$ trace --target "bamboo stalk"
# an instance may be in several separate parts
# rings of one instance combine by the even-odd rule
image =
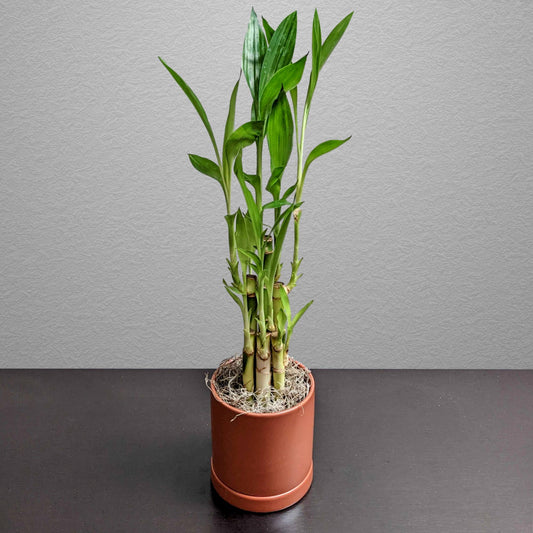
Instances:
[[[266,395],[269,393],[272,375],[271,368],[271,358],[270,339],[271,333],[269,332],[265,333],[261,332],[256,337],[256,355],[255,359],[256,363],[255,374],[255,390],[258,395]]]
[[[285,384],[285,375],[284,352],[284,345],[279,330],[271,334],[272,356],[272,361],[273,383],[274,387],[279,390],[284,388]]]
[[[250,393],[254,390],[254,370],[255,348],[256,331],[249,330],[247,336],[248,342],[245,341],[245,346],[243,350],[243,371],[242,375],[243,385]],[[246,330],[245,332],[245,339],[246,337]]]
[[[273,385],[276,389],[280,389],[284,388],[285,382],[285,369],[284,354],[285,352],[283,340],[285,333],[285,321],[282,317],[281,309],[282,307],[281,302],[280,291],[285,290],[283,283],[275,281],[273,289],[273,311],[276,328],[275,335],[271,335],[272,355]]]
[[[301,275],[298,274],[298,270],[302,259],[299,256],[299,224],[301,216],[301,208],[296,208],[293,214],[294,222],[294,233],[293,256],[293,260],[291,263],[292,267],[291,272],[291,276],[289,282],[287,286],[287,292],[290,292],[296,285],[297,281]]]
[[[264,270],[267,271],[269,270],[273,252],[273,237],[270,235],[264,235]]]
[[[250,330],[255,332],[257,329],[257,300],[256,296],[257,282],[257,276],[248,274],[246,278],[246,284],[247,300],[248,308],[250,316]]]
[[[248,274],[246,277],[246,290],[247,314],[249,318],[245,323],[244,333],[243,366],[243,384],[246,389],[251,392],[254,390],[254,364],[255,360],[256,336],[257,321],[256,317],[257,305],[257,301],[255,292],[257,284],[257,276]]]
[[[288,364],[289,359],[288,352],[288,345],[284,345],[283,354],[283,358],[284,366],[285,368]]]

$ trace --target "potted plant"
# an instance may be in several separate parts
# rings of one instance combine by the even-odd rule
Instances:
[[[309,167],[316,158],[339,147],[350,138],[324,141],[304,155],[304,139],[312,100],[320,71],[346,30],[353,12],[341,20],[323,41],[318,13],[314,11],[311,54],[293,61],[297,30],[297,12],[292,12],[274,29],[263,17],[261,25],[253,8],[242,48],[242,72],[251,93],[251,115],[249,121],[235,128],[235,118],[240,75],[231,93],[222,144],[218,146],[205,110],[197,96],[180,75],[159,58],[193,105],[205,126],[214,150],[214,159],[189,153],[190,161],[195,169],[218,182],[224,195],[229,249],[228,266],[231,278],[223,281],[226,290],[238,306],[242,315],[244,333],[242,355],[223,360],[210,380],[212,433],[211,479],[216,490],[228,502],[243,509],[259,512],[275,511],[293,504],[303,497],[311,485],[315,382],[307,368],[287,355],[295,326],[312,302],[293,314],[289,297],[300,276],[299,228],[302,215],[302,193]],[[293,235],[291,270],[283,282],[282,251],[291,227]],[[299,88],[306,65],[310,64],[310,74],[300,119]],[[292,151],[296,151],[296,176],[291,179],[286,171]],[[237,182],[243,198],[236,208],[232,196],[232,181]],[[244,150],[255,162],[251,169],[243,156]],[[268,153],[269,166],[263,166]]]

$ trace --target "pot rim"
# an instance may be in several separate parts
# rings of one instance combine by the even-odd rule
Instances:
[[[310,385],[309,391],[305,398],[298,404],[290,408],[281,411],[266,413],[258,413],[246,411],[235,407],[222,400],[216,391],[213,384],[218,368],[212,373],[210,384],[210,390],[213,398],[218,402],[236,414],[246,415],[261,418],[267,417],[268,418],[273,418],[285,415],[303,407],[314,397],[315,382],[312,373],[307,367],[297,360],[294,360],[299,366],[307,370],[309,375]]]

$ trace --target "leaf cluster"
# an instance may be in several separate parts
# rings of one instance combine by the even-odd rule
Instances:
[[[344,144],[350,137],[340,140],[327,140],[314,147],[304,159],[304,136],[313,95],[317,85],[319,73],[342,37],[352,17],[352,12],[338,23],[323,42],[318,12],[314,13],[312,35],[311,66],[302,117],[298,117],[298,89],[308,63],[309,53],[293,62],[297,31],[297,12],[291,12],[275,29],[263,17],[261,24],[253,8],[243,43],[241,70],[251,95],[250,120],[236,127],[235,122],[237,98],[241,75],[236,82],[231,93],[222,144],[219,148],[205,110],[197,96],[180,75],[159,58],[162,63],[193,105],[206,129],[214,150],[214,159],[189,153],[190,162],[196,170],[218,182],[224,194],[227,213],[225,217],[228,229],[229,253],[228,264],[232,279],[231,283],[223,281],[227,291],[243,312],[244,323],[247,328],[253,318],[252,314],[257,312],[260,332],[275,328],[283,328],[287,343],[296,324],[312,302],[292,317],[287,292],[283,290],[281,306],[276,316],[272,302],[274,285],[281,275],[281,254],[291,221],[295,224],[294,256],[289,290],[293,288],[301,260],[298,256],[298,230],[303,186],[309,167],[314,160]],[[247,303],[246,280],[251,274],[257,278],[257,309],[249,309]],[[288,186],[284,186],[284,175],[295,146],[297,161],[296,177]],[[254,146],[256,151],[256,169],[247,173],[243,167],[243,151]],[[244,202],[237,210],[232,209],[231,187],[233,179],[238,183]],[[268,147],[269,163],[268,174],[263,169],[263,153],[265,140]],[[273,211],[273,223],[270,228],[264,221],[264,214],[268,209]],[[271,200],[263,202],[263,192],[270,193]]]

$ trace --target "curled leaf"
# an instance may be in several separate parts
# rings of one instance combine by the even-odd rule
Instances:
[[[214,179],[222,184],[222,180],[219,166],[216,163],[209,159],[198,155],[192,154],[188,154],[190,160],[195,169],[204,174]]]

